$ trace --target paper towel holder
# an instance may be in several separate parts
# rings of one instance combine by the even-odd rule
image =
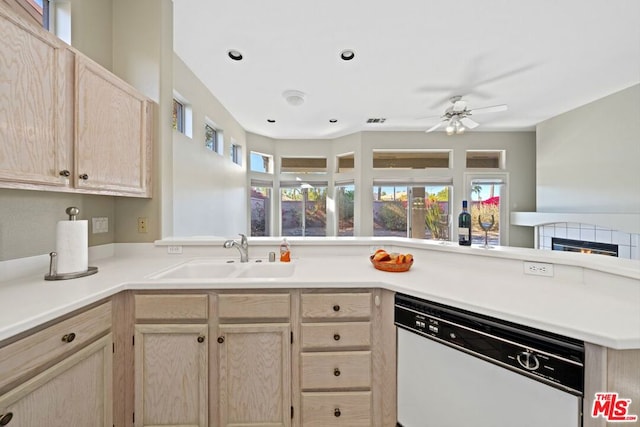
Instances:
[[[66,273],[57,274],[57,254],[55,251],[50,253],[50,258],[49,273],[44,276],[44,279],[49,281],[58,280],[64,280],[78,278],[92,275],[98,273],[98,268],[93,266],[89,266],[86,271]],[[65,212],[69,215],[69,221],[76,221],[80,210],[76,207],[68,207]]]

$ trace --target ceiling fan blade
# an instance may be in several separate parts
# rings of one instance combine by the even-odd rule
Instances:
[[[467,117],[464,117],[460,119],[460,121],[465,127],[469,129],[473,129],[478,126],[480,124]]]
[[[438,123],[427,130],[424,132],[428,133],[432,132],[439,128],[445,122],[440,122]]]
[[[498,112],[505,111],[509,108],[506,104],[500,104],[502,105],[497,105],[493,106],[478,108],[470,110],[469,112],[473,114],[481,114]]]
[[[458,112],[464,111],[466,107],[466,102],[461,100],[457,100],[453,105],[453,111]]]

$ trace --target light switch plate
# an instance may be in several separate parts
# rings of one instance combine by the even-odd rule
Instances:
[[[107,233],[109,230],[108,221],[108,217],[92,217],[92,233],[94,234],[103,233]]]

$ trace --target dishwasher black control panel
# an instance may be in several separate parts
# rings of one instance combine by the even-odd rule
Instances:
[[[578,340],[464,310],[398,293],[395,299],[395,322],[397,326],[449,346],[577,395],[582,395],[584,390],[584,343]]]

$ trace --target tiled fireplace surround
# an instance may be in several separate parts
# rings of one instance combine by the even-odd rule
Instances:
[[[618,245],[619,257],[629,259],[640,260],[640,234],[623,232],[590,224],[565,222],[559,222],[555,223],[536,226],[538,249],[551,250],[551,241],[553,237],[568,239],[614,244]]]

